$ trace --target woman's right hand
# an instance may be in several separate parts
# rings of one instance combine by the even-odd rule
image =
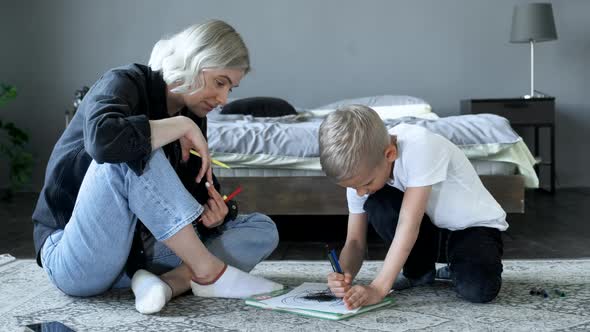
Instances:
[[[184,161],[188,160],[191,148],[199,153],[202,159],[202,165],[195,181],[200,182],[206,175],[208,182],[213,183],[211,165],[211,160],[207,142],[200,129],[194,121],[187,117],[183,116],[175,116],[173,117],[157,120],[150,120],[151,138],[152,151],[162,147],[176,140],[180,140],[182,152],[182,158]]]
[[[200,183],[204,176],[206,176],[209,183],[213,183],[211,164],[211,159],[208,148],[207,142],[198,126],[193,121],[189,119],[190,123],[192,124],[182,137],[179,139],[181,146],[183,161],[188,161],[190,154],[190,150],[192,149],[198,152],[202,161],[200,169],[196,179],[196,183]]]
[[[348,273],[341,274],[336,272],[333,272],[328,275],[328,286],[333,294],[337,297],[343,297],[352,286],[352,274]]]

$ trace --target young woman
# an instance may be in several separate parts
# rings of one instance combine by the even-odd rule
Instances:
[[[171,298],[192,289],[196,296],[223,297],[241,297],[282,288],[279,284],[246,273],[273,251],[278,242],[277,230],[271,219],[261,214],[240,215],[227,221],[228,208],[213,184],[209,153],[206,140],[206,114],[217,106],[225,104],[228,95],[250,69],[248,50],[239,34],[223,21],[210,21],[203,24],[192,26],[168,39],[160,40],[154,47],[148,66],[135,64],[110,70],[97,81],[84,98],[71,122],[56,144],[47,166],[45,182],[33,215],[34,237],[38,264],[44,268],[53,284],[66,294],[77,296],[92,296],[113,288],[131,287],[136,297],[136,309],[143,313],[159,312]],[[202,157],[201,167],[194,181],[207,184],[207,198],[200,204],[176,174],[180,166],[188,160],[190,148],[196,150]],[[209,228],[217,228],[218,232],[201,240],[193,225],[198,222]],[[137,245],[140,249],[137,255],[129,255]]]

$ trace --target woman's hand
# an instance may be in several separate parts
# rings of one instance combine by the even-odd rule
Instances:
[[[362,306],[370,305],[378,303],[385,297],[375,286],[370,285],[366,286],[362,285],[355,285],[348,291],[344,297],[344,301],[346,308],[350,310],[355,309]]]
[[[206,176],[209,182],[213,183],[212,179],[211,160],[206,139],[203,136],[201,131],[194,121],[187,117],[183,116],[175,116],[169,118],[149,121],[151,133],[151,141],[152,151],[162,147],[176,140],[180,140],[182,152],[182,158],[184,161],[188,160],[191,148],[199,153],[202,159],[202,165],[196,179],[198,183]]]
[[[333,294],[337,297],[344,297],[351,287],[352,281],[352,274],[348,273],[341,274],[336,272],[333,272],[328,275],[328,286]]]
[[[200,183],[203,177],[206,176],[208,182],[213,183],[212,177],[211,160],[207,143],[201,131],[197,125],[189,119],[192,124],[182,137],[179,138],[182,152],[182,160],[186,162],[189,158],[191,148],[192,149],[199,153],[202,161],[201,168],[195,182]]]
[[[206,204],[205,203],[204,211],[201,216],[200,220],[206,228],[213,228],[218,226],[222,224],[229,210],[223,198],[211,183],[207,181],[206,185],[208,189],[209,197],[210,197]]]

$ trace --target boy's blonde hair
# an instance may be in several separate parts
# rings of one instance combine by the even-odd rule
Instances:
[[[355,176],[361,171],[369,171],[384,159],[384,152],[390,141],[390,137],[382,120],[374,110],[364,105],[346,105],[329,114],[320,126],[319,133],[320,162],[323,170],[327,176],[339,182],[347,180]]]

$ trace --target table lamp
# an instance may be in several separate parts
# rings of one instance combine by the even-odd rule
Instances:
[[[534,46],[535,42],[541,42],[554,40],[558,39],[553,14],[552,5],[549,3],[529,3],[515,6],[513,11],[511,35],[510,43],[530,43],[530,72],[531,76],[530,87],[530,95],[525,95],[524,98],[533,98],[536,96],[534,86]]]

